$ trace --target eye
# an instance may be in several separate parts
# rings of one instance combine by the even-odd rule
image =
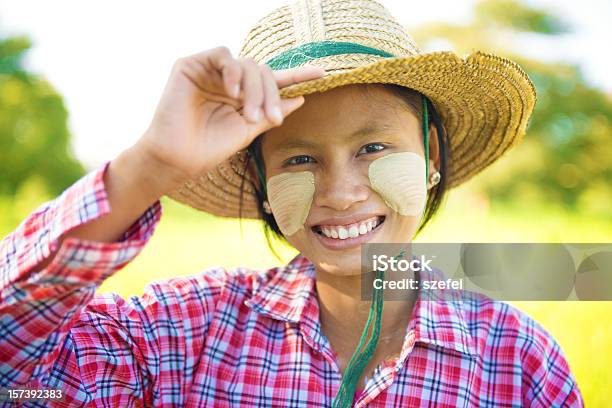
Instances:
[[[384,144],[380,143],[370,143],[365,145],[360,149],[358,153],[360,154],[375,153],[383,150],[387,147]]]
[[[304,155],[298,155],[300,156],[295,156],[285,161],[284,165],[288,166],[293,165],[297,165],[309,163],[309,160],[312,160],[314,163],[314,159],[310,156]]]

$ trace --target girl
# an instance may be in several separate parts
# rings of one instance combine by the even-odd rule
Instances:
[[[360,244],[380,242],[408,243],[437,210],[447,188],[461,184],[496,160],[522,137],[535,102],[534,87],[516,63],[479,52],[462,59],[449,52],[423,54],[387,10],[375,1],[301,0],[270,12],[250,31],[237,59],[224,46],[180,59],[175,64],[150,126],[140,140],[109,163],[78,181],[54,201],[42,205],[1,243],[0,387],[9,390],[19,388],[52,390],[61,397],[47,400],[50,405],[159,406],[374,406],[582,406],[581,394],[557,343],[535,321],[506,304],[485,299],[460,302],[425,301],[417,295],[383,305],[377,291],[372,302],[361,298]],[[222,216],[262,218],[268,230],[285,239],[301,253],[285,266],[264,271],[212,269],[195,276],[153,283],[142,297],[125,300],[115,295],[93,296],[97,286],[135,257],[147,242],[161,216],[160,197],[166,194],[201,210]]]

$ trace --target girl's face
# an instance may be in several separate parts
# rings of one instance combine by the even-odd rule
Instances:
[[[282,125],[267,132],[262,141],[262,153],[269,187],[274,176],[276,188],[268,188],[269,200],[277,203],[285,201],[296,204],[285,209],[286,213],[304,212],[301,217],[297,214],[281,214],[280,205],[271,208],[278,223],[280,217],[290,217],[293,223],[289,235],[285,233],[286,239],[319,269],[335,275],[356,275],[361,273],[361,259],[360,244],[377,243],[409,242],[415,233],[422,215],[401,215],[388,206],[383,197],[373,189],[369,172],[370,164],[375,160],[393,153],[412,152],[424,158],[423,142],[418,119],[403,100],[381,85],[359,85],[343,86],[323,93],[307,95],[303,106],[287,118]],[[436,133],[430,130],[430,148],[433,160],[437,157]],[[351,226],[361,230],[357,237],[342,239],[333,236],[351,234]],[[435,161],[430,160],[430,172],[435,170]]]

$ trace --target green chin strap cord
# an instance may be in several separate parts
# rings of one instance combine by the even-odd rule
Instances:
[[[359,343],[355,352],[348,363],[337,394],[333,403],[333,408],[348,408],[353,405],[354,395],[357,384],[365,368],[371,359],[376,349],[379,338],[384,300],[383,288],[379,287],[374,289],[371,306],[368,318]],[[423,127],[426,169],[426,186],[428,178],[429,147],[428,136],[428,107],[426,98],[422,96],[423,114]],[[372,319],[375,314],[374,326],[371,336],[364,348],[361,350],[368,334],[371,328]],[[376,279],[384,280],[384,272],[380,270],[376,270]],[[395,258],[400,259],[404,257],[404,249]]]
[[[382,314],[384,303],[383,289],[374,288],[370,312],[359,343],[355,352],[349,361],[333,404],[335,408],[345,408],[352,407],[356,385],[364,370],[374,354],[379,339]],[[287,50],[266,62],[273,70],[278,70],[292,68],[303,64],[308,61],[339,54],[364,54],[377,55],[384,58],[391,58],[396,57],[385,51],[355,43],[330,41],[321,41],[304,44],[295,48]],[[427,100],[424,95],[422,99],[423,111],[423,127],[426,169],[426,186],[428,179],[429,154],[428,131],[429,125]],[[266,185],[262,167],[258,160],[254,160],[260,181],[265,192]],[[376,270],[376,279],[384,279],[384,272]],[[365,345],[364,344],[372,326],[373,318],[374,324],[371,337]],[[405,255],[403,249],[396,258],[401,258]]]

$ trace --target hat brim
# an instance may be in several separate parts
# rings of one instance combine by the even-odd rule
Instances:
[[[366,83],[396,84],[416,90],[428,97],[437,109],[447,132],[450,145],[447,150],[449,155],[447,181],[449,187],[457,186],[473,177],[522,140],[536,100],[535,88],[523,70],[510,60],[486,53],[476,52],[463,58],[452,52],[436,52],[405,57],[383,58],[371,63],[353,68],[338,69],[318,79],[292,85],[279,90],[282,97],[292,97],[326,91],[344,85]],[[253,176],[247,172],[242,195],[242,210],[239,215],[242,182],[246,159],[245,152],[241,151],[222,163],[214,170],[186,183],[168,196],[202,211],[226,217],[261,218],[252,186]]]

